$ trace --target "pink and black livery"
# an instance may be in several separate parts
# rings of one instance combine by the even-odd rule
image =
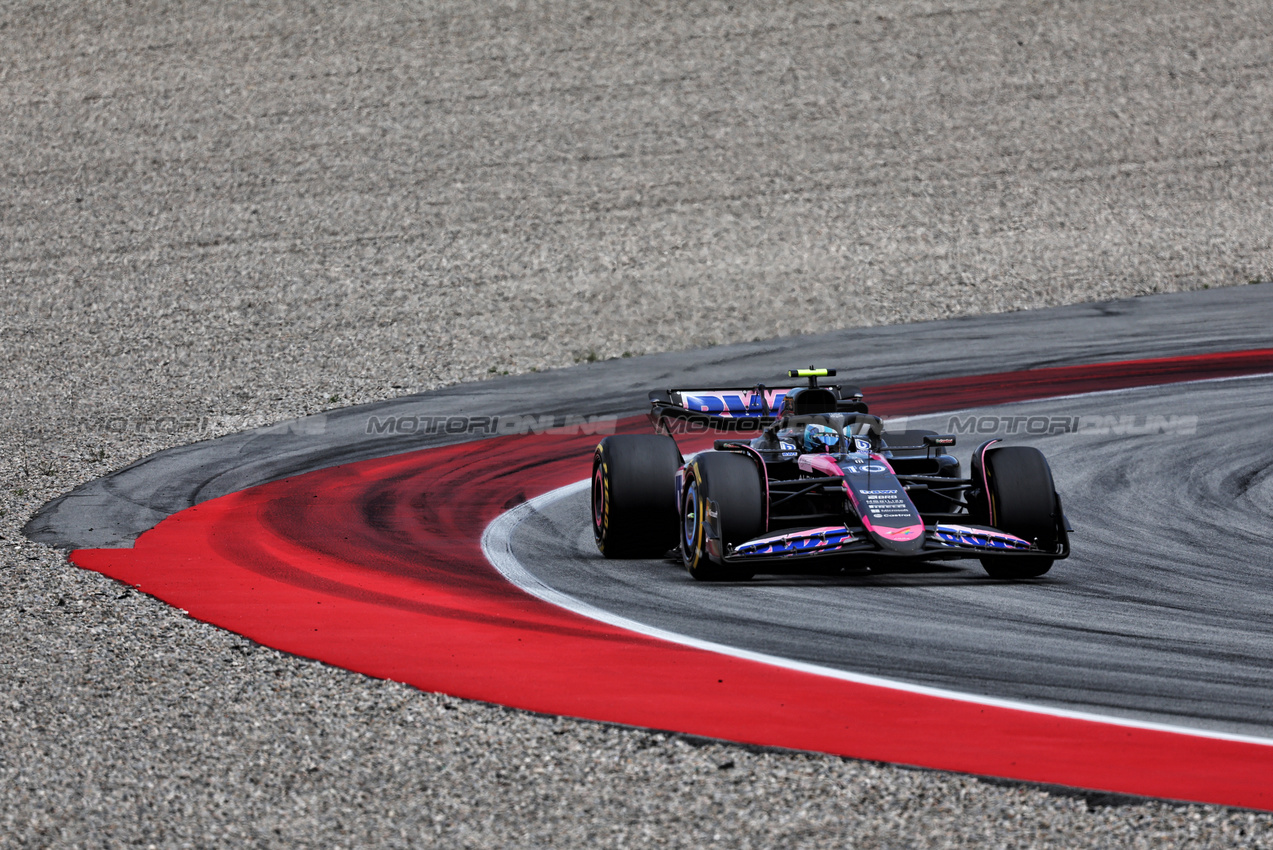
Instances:
[[[954,436],[914,430],[887,432],[856,388],[818,384],[818,378],[835,376],[834,369],[789,371],[789,377],[808,378],[808,386],[666,390],[650,394],[653,435],[616,435],[601,441],[594,453],[592,499],[593,528],[599,550],[608,557],[659,557],[676,550],[693,578],[704,580],[742,580],[767,569],[789,572],[805,559],[834,559],[844,565],[888,557],[927,560],[977,559],[990,576],[1007,579],[1038,578],[1069,553],[1069,527],[1046,460],[1036,448],[987,441],[973,452],[970,477],[962,477],[959,460],[947,451],[956,444]],[[674,435],[706,429],[747,434],[715,441],[714,448],[684,459]]]

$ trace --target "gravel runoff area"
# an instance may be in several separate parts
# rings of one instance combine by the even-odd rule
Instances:
[[[1265,0],[749,3],[155,2],[105,3],[0,1],[0,390],[0,846],[424,845],[455,846],[1273,846],[1273,817],[1209,807],[1091,797],[813,755],[764,751],[530,714],[424,693],[278,653],[196,621],[23,539],[19,528],[42,501],[163,447],[337,406],[508,372],[814,331],[1273,279],[1272,6]]]

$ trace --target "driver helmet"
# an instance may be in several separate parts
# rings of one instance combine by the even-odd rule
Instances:
[[[803,438],[803,444],[805,452],[814,453],[827,453],[837,451],[839,443],[839,436],[835,430],[829,426],[814,424],[810,424],[805,427]]]

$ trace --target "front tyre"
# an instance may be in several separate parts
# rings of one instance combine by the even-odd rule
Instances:
[[[673,438],[660,435],[617,435],[604,438],[594,451],[592,485],[592,517],[595,542],[600,552],[608,558],[625,558],[660,557],[676,547],[678,522],[675,487],[675,474],[681,463],[681,456]]]
[[[1053,479],[1046,459],[1036,448],[1022,446],[994,447],[985,452],[986,508],[990,525],[1031,542],[1044,549],[1054,549],[1058,542],[1058,528],[1061,523]],[[980,560],[984,569],[991,577],[1005,579],[1023,579],[1041,576],[1048,572],[1055,559],[1048,556],[1025,556],[985,557]]]
[[[724,563],[723,556],[729,548],[765,533],[765,496],[762,473],[751,459],[740,454],[727,452],[705,452],[697,457],[686,470],[680,528],[682,559],[689,573],[696,581],[748,580],[755,574],[753,569]]]

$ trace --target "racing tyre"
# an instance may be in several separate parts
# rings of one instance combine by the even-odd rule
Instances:
[[[592,511],[594,538],[601,553],[609,558],[660,557],[677,546],[678,526],[675,485],[675,474],[683,460],[672,437],[657,435],[617,435],[604,438],[594,451],[592,486]]]
[[[707,548],[712,525],[719,531],[719,545],[721,550],[761,535],[764,531],[765,496],[761,472],[749,457],[729,452],[703,452],[686,469],[681,525],[680,544],[684,564],[692,577],[702,581],[750,579],[755,573],[753,569],[725,564],[712,556]],[[716,517],[709,516],[709,506],[714,507]]]
[[[1044,549],[1057,545],[1057,530],[1060,519],[1057,513],[1057,500],[1050,468],[1041,452],[1032,447],[1007,446],[990,449],[984,455],[984,472],[987,484],[989,525],[1035,543]],[[1054,558],[1045,556],[985,557],[980,561],[990,577],[1006,579],[1022,579],[1042,576],[1051,568]]]

